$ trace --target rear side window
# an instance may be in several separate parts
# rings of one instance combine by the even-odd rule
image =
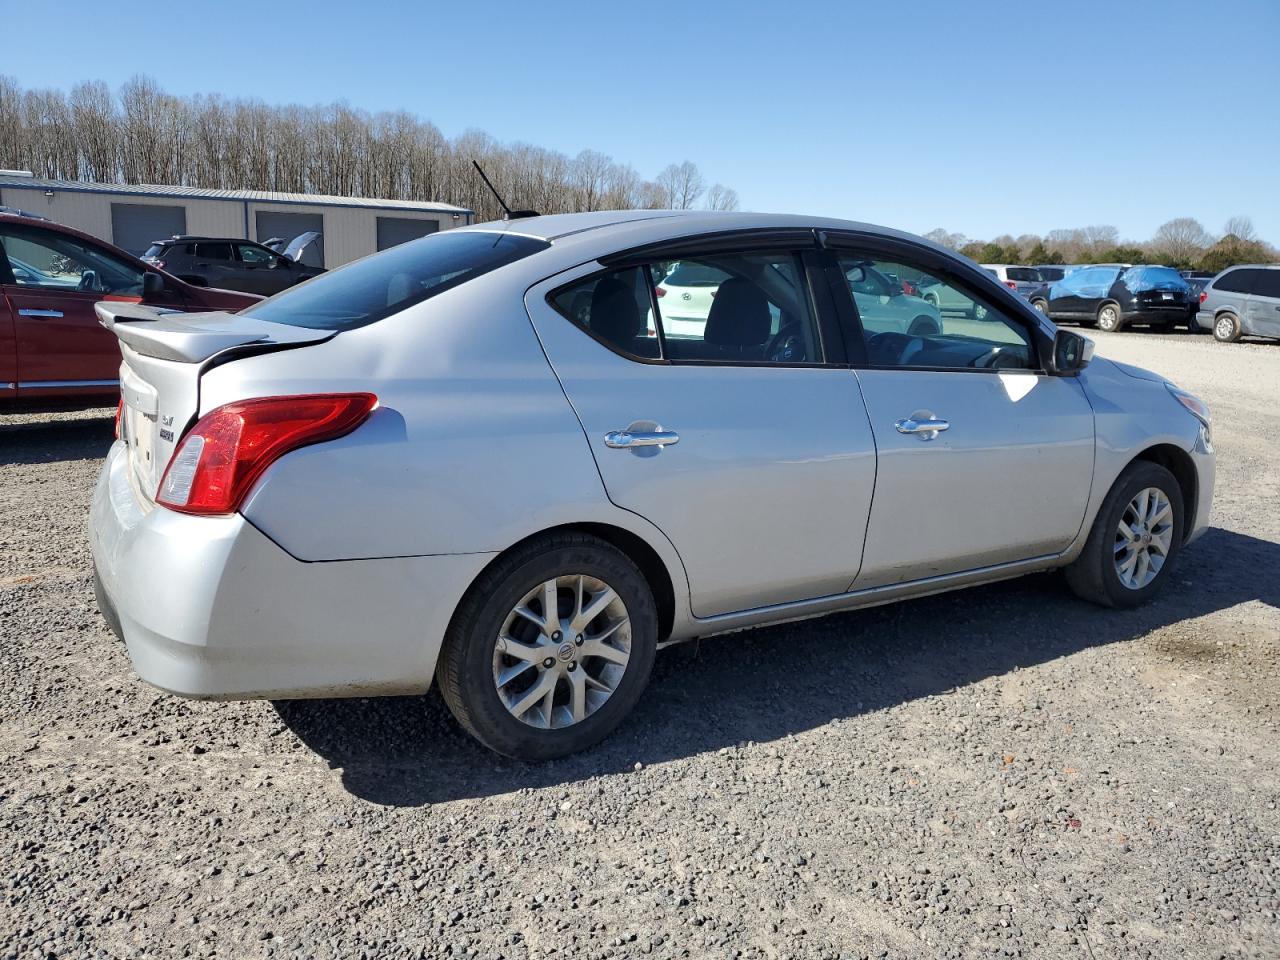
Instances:
[[[249,307],[241,312],[268,321],[309,328],[344,331],[370,324],[508,264],[550,247],[546,241],[501,233],[470,231],[449,231],[410,241],[324,274]]]
[[[1231,270],[1213,283],[1213,289],[1224,292],[1235,293],[1250,293],[1253,285],[1253,276],[1261,271],[1246,269]]]
[[[1063,268],[1041,267],[1035,270],[1039,274],[1043,281],[1050,282],[1055,282],[1063,279],[1065,274]]]
[[[1041,282],[1041,277],[1038,271],[1032,268],[1024,267],[1009,267],[1006,272],[1009,280],[1020,282]]]
[[[1274,298],[1280,298],[1280,270],[1260,270],[1251,290],[1255,296]]]
[[[556,310],[606,345],[628,356],[656,360],[661,357],[660,343],[657,337],[648,282],[641,267],[633,267],[587,278],[552,294],[549,301]]]
[[[216,242],[212,243],[196,243],[196,256],[203,259],[228,261],[232,259],[231,244],[223,242]]]

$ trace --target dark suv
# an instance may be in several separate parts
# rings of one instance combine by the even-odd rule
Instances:
[[[310,232],[297,237],[281,253],[258,242],[236,239],[190,236],[179,236],[153,242],[143,256],[143,260],[193,285],[249,292],[268,296],[324,272],[323,268],[305,265],[299,261],[307,246],[321,237],[320,233]]]
[[[1190,322],[1193,301],[1188,284],[1176,270],[1165,266],[1141,265],[1125,268],[1114,265],[1095,265],[1076,269],[1061,280],[1052,284],[1049,290],[1048,313],[1054,321],[1073,320],[1111,332],[1130,325],[1148,325],[1162,329]]]

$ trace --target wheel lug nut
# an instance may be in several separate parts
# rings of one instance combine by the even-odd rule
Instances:
[[[562,635],[560,631],[553,631],[551,639],[557,642],[561,639]]]
[[[575,639],[575,645],[580,646],[584,644],[584,638],[582,634],[578,634]]]
[[[572,672],[575,671],[577,666],[576,661],[571,661],[568,665],[568,671]]]
[[[552,658],[548,658],[543,661],[543,666],[548,669],[554,666],[554,661]]]

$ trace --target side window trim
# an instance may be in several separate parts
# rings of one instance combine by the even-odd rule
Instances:
[[[931,276],[955,285],[963,292],[999,311],[1001,315],[1014,322],[1024,331],[1033,355],[1033,366],[1024,372],[1045,373],[1042,357],[1043,349],[1034,321],[1002,306],[998,300],[973,289],[976,285],[973,280],[960,274],[928,250],[909,243],[895,244],[884,243],[882,238],[827,234],[827,246],[839,290],[836,297],[846,306],[846,340],[861,346],[860,357],[850,356],[850,366],[855,369],[890,369],[900,371],[971,373],[986,374],[1009,372],[1008,368],[992,368],[929,366],[884,366],[871,364],[867,356],[865,334],[855,300],[839,266],[840,253],[856,253],[890,261],[903,256],[927,268]]]
[[[551,310],[574,327],[617,356],[632,362],[651,365],[670,365],[656,310],[656,295],[651,271],[647,264],[628,264],[624,266],[611,266],[598,262],[600,267],[575,277],[566,283],[557,286],[547,292],[543,300]],[[625,351],[559,309],[556,303],[556,298],[573,287],[613,274],[623,272],[630,269],[640,269],[647,285],[650,303],[654,313],[659,345],[659,357],[645,357]]]

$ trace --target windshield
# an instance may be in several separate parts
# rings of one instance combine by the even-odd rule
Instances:
[[[149,246],[142,256],[145,258],[159,258],[165,250],[165,245],[154,243]]]
[[[500,267],[550,247],[546,241],[508,234],[473,231],[451,231],[408,242],[319,276],[241,311],[262,320],[308,328],[344,331],[370,324]]]

